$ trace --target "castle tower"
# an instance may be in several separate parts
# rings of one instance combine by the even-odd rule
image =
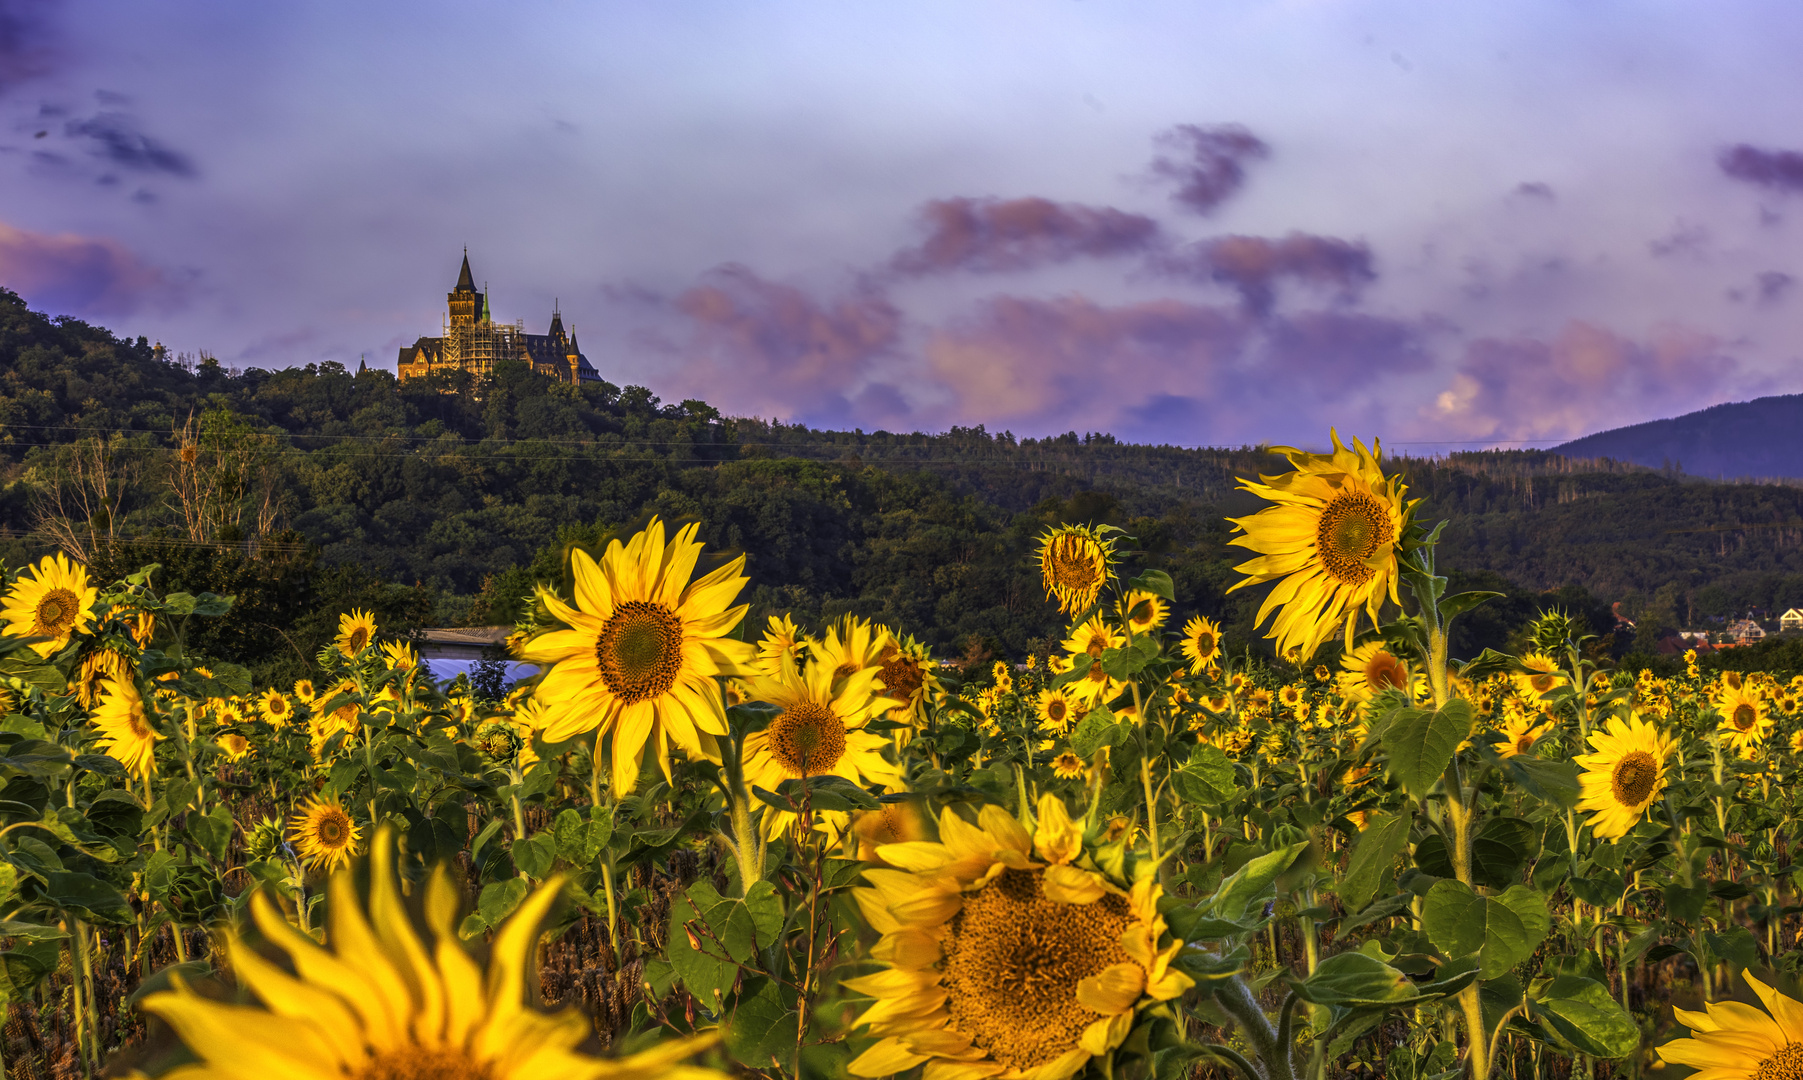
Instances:
[[[464,254],[461,270],[456,286],[446,297],[452,326],[463,324],[474,324],[486,307],[486,296],[476,290],[467,255],[467,247]]]
[[[548,335],[552,345],[559,350],[563,349],[568,343],[559,308],[554,300],[554,309]]]

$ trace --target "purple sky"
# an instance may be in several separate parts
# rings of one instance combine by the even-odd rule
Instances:
[[[33,304],[249,367],[327,360],[392,367],[397,347],[438,327],[463,244],[500,317],[542,333],[555,298],[604,377],[750,414],[845,427],[934,430],[979,423],[1025,435],[1107,429],[1124,438],[1192,444],[1323,440],[1327,425],[1423,450],[1513,440],[1537,444],[1761,394],[1803,391],[1803,113],[1803,6],[1785,2],[1157,2],[916,0],[911,3],[239,3],[0,0],[0,281]]]

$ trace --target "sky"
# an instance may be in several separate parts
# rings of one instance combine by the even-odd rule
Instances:
[[[497,317],[543,333],[555,303],[604,378],[745,415],[838,428],[939,431],[975,424],[1021,437],[1105,430],[1124,440],[1192,445],[1324,444],[1327,428],[1423,453],[1469,446],[1537,446],[1728,401],[1803,390],[1803,63],[1803,6],[1778,0],[1482,0],[1448,5],[1396,0],[1009,0],[414,3],[263,5],[192,0],[0,0],[0,282],[33,306],[248,368],[332,361],[393,369],[398,348],[439,329],[465,246]]]

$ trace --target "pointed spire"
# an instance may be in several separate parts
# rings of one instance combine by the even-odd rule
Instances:
[[[455,291],[460,292],[474,292],[475,288],[467,254],[467,246],[465,246],[461,269]]]

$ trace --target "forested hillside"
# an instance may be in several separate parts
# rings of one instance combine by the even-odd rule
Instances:
[[[1257,596],[1222,596],[1238,558],[1224,518],[1254,508],[1233,482],[1275,464],[1260,448],[1197,450],[1120,444],[1104,434],[1035,440],[965,428],[937,436],[825,431],[727,418],[698,400],[665,405],[642,387],[562,386],[517,368],[481,384],[397,380],[385,371],[354,373],[332,363],[270,372],[181,363],[95,326],[31,313],[19,297],[0,290],[0,551],[13,563],[59,545],[110,569],[161,562],[165,586],[236,593],[241,605],[199,644],[259,666],[282,665],[312,654],[344,605],[374,605],[393,626],[512,621],[533,580],[556,578],[566,543],[594,544],[650,514],[699,519],[711,546],[749,552],[756,613],[789,609],[810,621],[853,610],[928,636],[941,652],[1025,651],[1059,630],[1025,559],[1035,533],[1053,521],[1106,521],[1125,528],[1175,576],[1183,608],[1226,618],[1244,645]],[[1442,562],[1509,590],[1510,598],[1469,621],[1462,647],[1499,642],[1554,589],[1600,624],[1617,600],[1648,629],[1803,602],[1803,491],[1783,486],[1708,484],[1616,462],[1525,452],[1398,461],[1428,518],[1450,518]]]
[[[1803,395],[1792,394],[1719,405],[1673,418],[1657,420],[1589,435],[1556,448],[1558,452],[1583,457],[1607,456],[1656,468],[1680,469],[1687,474],[1715,479],[1803,478],[1803,445],[1796,437],[1803,424]]]

